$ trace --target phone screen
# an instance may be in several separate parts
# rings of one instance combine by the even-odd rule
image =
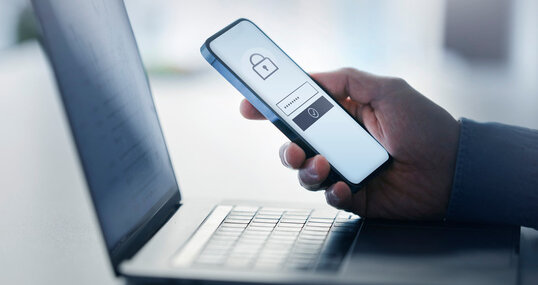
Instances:
[[[279,116],[319,153],[324,156],[335,169],[350,182],[355,184],[359,183],[384,163],[389,157],[385,149],[344,110],[255,25],[244,19],[211,41],[209,46],[213,53],[225,64]]]

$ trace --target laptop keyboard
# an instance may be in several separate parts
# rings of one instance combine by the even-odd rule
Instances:
[[[361,219],[356,215],[342,211],[330,210],[288,209],[261,207],[234,206],[228,213],[197,255],[194,262],[195,266],[209,266],[266,270],[334,271],[338,269],[357,233]]]

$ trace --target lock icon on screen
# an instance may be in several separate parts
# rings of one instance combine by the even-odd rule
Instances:
[[[252,65],[252,69],[264,80],[266,79],[278,70],[278,67],[273,63],[271,59],[262,55],[258,53],[255,53],[250,56],[250,61]]]

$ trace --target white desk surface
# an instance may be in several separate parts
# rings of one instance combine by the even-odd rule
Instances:
[[[0,172],[0,284],[110,284],[124,282],[113,276],[98,229],[89,198],[50,68],[36,44],[29,44],[0,59],[0,131]],[[298,201],[324,204],[323,194],[305,191],[297,183],[295,173],[282,167],[277,155],[279,146],[287,139],[268,122],[248,121],[240,117],[237,107],[242,97],[213,71],[204,74],[183,78],[170,77],[150,78],[158,111],[183,196],[186,201],[200,197]],[[538,233],[530,229],[523,229],[521,249],[521,279],[523,284],[536,284],[538,277]]]

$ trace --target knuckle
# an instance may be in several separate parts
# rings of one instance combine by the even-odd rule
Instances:
[[[403,78],[397,77],[390,77],[386,79],[384,85],[385,86],[391,88],[389,87],[395,88],[393,87],[400,88],[408,86],[408,83]]]
[[[345,68],[341,68],[340,71],[347,74],[354,74],[358,72],[358,70],[354,68],[350,67],[343,67]]]
[[[398,77],[390,77],[385,79],[383,83],[381,85],[381,90],[380,90],[382,94],[394,94],[395,92],[396,91],[408,89],[410,87],[406,80],[403,79]]]

